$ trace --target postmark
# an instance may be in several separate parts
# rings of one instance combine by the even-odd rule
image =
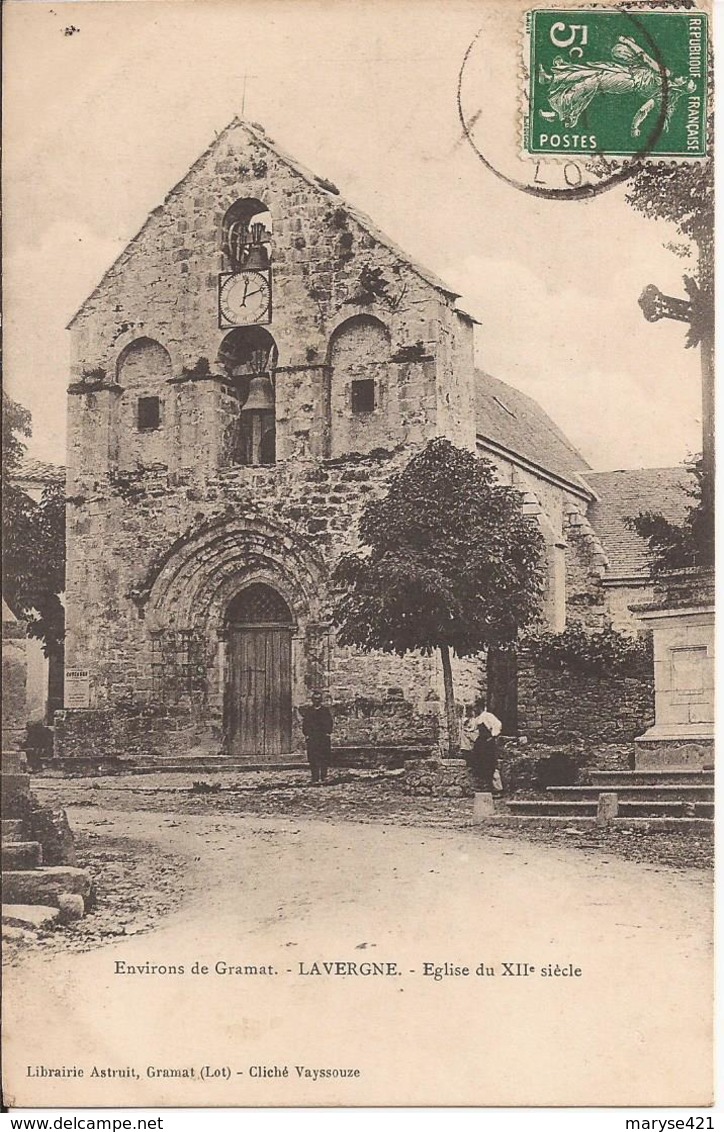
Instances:
[[[525,155],[578,159],[595,157],[700,159],[707,156],[707,68],[708,23],[706,14],[697,10],[662,11],[570,8],[534,10],[526,14],[525,63],[527,112],[525,112],[523,144]]]

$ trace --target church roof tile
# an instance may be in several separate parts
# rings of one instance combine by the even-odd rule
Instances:
[[[634,469],[600,472],[585,472],[585,478],[598,497],[589,508],[588,517],[600,539],[609,560],[608,580],[649,574],[650,556],[646,542],[625,524],[626,519],[648,511],[660,513],[671,522],[680,524],[693,500],[685,493],[692,481],[684,466],[673,467]]]
[[[589,467],[583,457],[536,401],[519,390],[477,369],[476,374],[477,406],[477,432],[484,445],[487,441],[506,450],[550,474],[571,484],[580,491],[590,494],[581,476]]]

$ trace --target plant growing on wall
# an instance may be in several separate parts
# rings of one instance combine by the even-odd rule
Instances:
[[[62,486],[54,484],[45,487],[40,501],[36,502],[17,486],[15,478],[26,448],[23,438],[31,435],[31,417],[27,410],[3,394],[2,524],[3,538],[3,595],[14,614],[27,622],[29,634],[42,640],[46,656],[62,656],[64,633],[64,612],[60,597],[65,585],[65,500]]]
[[[572,622],[561,633],[539,632],[531,633],[521,642],[530,658],[540,667],[555,670],[562,670],[599,676],[649,676],[652,664],[652,649],[650,635],[635,637],[618,631],[608,624],[601,630],[590,632],[579,622]]]
[[[182,366],[181,375],[184,379],[192,380],[207,377],[211,375],[211,368],[208,359],[202,355],[197,360],[192,367]]]
[[[404,470],[394,477],[385,496],[368,504],[360,521],[361,554],[344,555],[333,574],[337,590],[334,613],[339,643],[357,646],[366,651],[440,653],[443,669],[450,755],[458,750],[458,731],[450,653],[463,657],[475,654],[487,647],[514,642],[520,629],[535,620],[540,607],[542,588],[542,537],[536,522],[524,515],[520,493],[496,481],[494,465],[438,437],[412,458]]]

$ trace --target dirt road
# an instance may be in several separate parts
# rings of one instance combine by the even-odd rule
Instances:
[[[69,814],[74,827],[88,830],[101,820],[106,831],[152,843],[185,861],[182,905],[149,932],[84,953],[29,953],[7,973],[5,990],[6,1078],[17,1105],[303,1104],[688,1105],[708,1103],[711,1091],[711,885],[706,874],[661,868],[458,830],[286,818],[117,812],[80,807]],[[306,1070],[344,1070],[354,1075],[307,1075]],[[67,1070],[63,1077],[41,1075],[40,1067]]]

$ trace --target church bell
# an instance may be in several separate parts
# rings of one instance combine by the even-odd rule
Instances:
[[[275,405],[273,388],[268,374],[261,374],[252,377],[249,384],[249,392],[246,400],[241,408],[241,412],[273,412]]]

